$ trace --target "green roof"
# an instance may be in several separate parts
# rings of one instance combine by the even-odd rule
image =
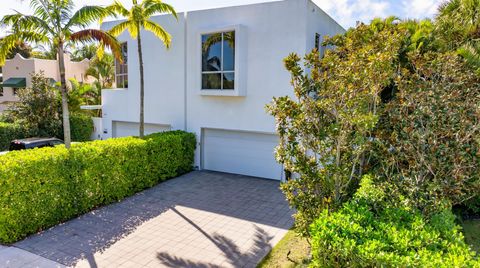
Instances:
[[[8,78],[7,80],[0,84],[0,87],[20,88],[25,88],[26,86],[26,78]]]

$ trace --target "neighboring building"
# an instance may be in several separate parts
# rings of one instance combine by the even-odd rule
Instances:
[[[18,101],[18,97],[16,95],[19,88],[27,87],[31,85],[31,74],[43,71],[46,77],[52,79],[52,81],[60,81],[59,69],[57,60],[50,60],[33,58],[25,59],[18,53],[13,59],[7,60],[5,64],[2,68],[3,72],[3,81],[0,85],[0,113],[4,111],[8,106],[9,103]],[[89,67],[89,59],[86,59],[80,62],[74,62],[70,60],[70,54],[65,54],[66,80],[74,78],[79,81],[84,82],[90,82],[86,77],[86,71]]]
[[[195,163],[198,168],[280,180],[284,176],[283,167],[275,161],[274,150],[278,143],[278,137],[275,132],[274,118],[265,112],[265,106],[276,96],[293,95],[289,74],[284,68],[283,59],[293,52],[303,55],[317,46],[321,49],[321,41],[325,35],[331,36],[344,32],[343,28],[310,0],[286,0],[282,1],[180,13],[177,21],[168,15],[155,16],[153,20],[164,26],[172,35],[172,43],[169,51],[150,33],[142,31],[145,74],[145,111],[146,133],[174,129],[178,129],[196,133],[198,141]],[[118,38],[124,42],[124,51],[128,59],[124,65],[117,65],[117,86],[126,85],[120,89],[102,91],[102,102],[104,138],[134,135],[138,135],[139,109],[139,70],[137,50],[137,42],[124,33]],[[109,29],[119,22],[105,22],[101,28]]]

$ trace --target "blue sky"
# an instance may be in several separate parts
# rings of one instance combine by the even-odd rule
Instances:
[[[356,21],[362,21],[367,22],[375,17],[385,17],[391,15],[395,15],[402,18],[421,18],[434,16],[437,6],[445,0],[312,0],[319,6],[346,28],[350,27],[355,25]],[[166,0],[164,1],[172,5],[179,11],[202,9],[226,6],[270,1],[272,0]],[[0,18],[17,10],[24,13],[29,13],[29,0],[1,0],[0,13]],[[78,7],[85,5],[106,5],[114,1],[112,0],[73,0]],[[119,0],[126,5],[130,4],[132,0]],[[0,28],[0,35],[4,35],[4,30]]]

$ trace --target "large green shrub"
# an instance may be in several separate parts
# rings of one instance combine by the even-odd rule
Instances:
[[[328,41],[337,48],[326,52],[322,59],[316,51],[305,56],[303,62],[298,55],[292,54],[285,59],[285,65],[292,77],[291,81],[296,98],[286,97],[275,98],[267,108],[276,120],[277,131],[280,137],[280,144],[277,148],[277,160],[283,164],[286,170],[297,175],[296,179],[287,181],[282,188],[289,202],[296,210],[295,219],[297,229],[306,236],[310,224],[326,208],[332,211],[339,208],[352,194],[358,183],[368,161],[366,156],[376,123],[381,112],[381,93],[384,88],[389,86],[396,73],[396,60],[404,38],[404,30],[392,23],[393,18],[386,21],[379,21],[374,26],[362,25]]]
[[[285,59],[286,69],[291,73],[294,97],[276,97],[267,109],[275,118],[280,140],[276,153],[277,159],[295,178],[282,184],[282,189],[291,206],[296,209],[295,222],[298,232],[308,236],[308,227],[324,209],[335,211],[351,198],[362,176],[366,173],[375,173],[380,180],[393,184],[408,198],[407,202],[427,215],[442,209],[445,200],[454,205],[465,204],[479,196],[480,188],[480,81],[474,70],[453,52],[440,52],[434,39],[432,22],[399,21],[394,18],[384,20],[376,19],[369,25],[361,24],[342,35],[327,39],[325,44],[333,45],[333,49],[326,52],[323,58],[315,51],[302,58],[293,53]]]
[[[0,122],[0,151],[3,151],[8,150],[11,140],[13,140],[19,138],[23,138],[28,136],[28,132],[22,125],[9,123]]]
[[[160,182],[191,170],[194,156],[195,138],[193,134],[178,131],[152,135],[142,139],[130,137],[75,144],[68,150],[61,146],[8,153],[0,157],[0,242],[9,243],[16,241],[28,235],[49,227],[88,211],[98,206],[115,202]]]
[[[396,96],[386,105],[376,132],[376,156],[375,171],[381,179],[397,185],[397,189],[405,196],[409,197],[408,201],[412,206],[420,209],[427,214],[435,211],[442,200],[449,200],[453,205],[464,204],[480,195],[480,78],[454,54],[426,53],[422,55],[414,54],[409,55],[410,65],[408,69],[402,69],[396,81]]]
[[[62,128],[61,113],[56,90],[51,85],[50,79],[45,77],[43,72],[38,73],[32,73],[31,82],[31,86],[26,88],[20,89],[18,92],[19,101],[12,103],[6,113],[6,117],[11,121],[20,124],[30,131],[29,132],[36,136],[47,137],[61,137],[60,133]]]
[[[480,267],[480,263],[475,254],[465,243],[459,226],[455,224],[455,217],[449,209],[434,215],[428,220],[419,212],[406,206],[398,206],[387,200],[391,197],[381,189],[374,185],[367,179],[362,182],[362,186],[353,200],[345,204],[342,209],[334,213],[323,212],[319,218],[312,226],[312,266],[317,267]]]
[[[20,139],[38,136],[43,137],[57,137],[61,139],[63,137],[61,125],[58,125],[57,128],[52,131],[53,134],[49,133],[45,131],[40,131],[36,128],[30,129],[27,125],[16,123],[12,123],[0,122],[0,151],[8,150],[11,141],[15,139]],[[94,129],[92,118],[90,116],[81,114],[73,114],[70,118],[72,140],[78,142],[89,141],[92,133]],[[54,135],[55,132],[58,135]]]

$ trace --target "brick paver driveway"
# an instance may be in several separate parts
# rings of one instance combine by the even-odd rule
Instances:
[[[16,247],[68,266],[89,267],[254,267],[283,236],[292,224],[291,211],[278,188],[279,182],[237,175],[203,171],[197,171],[163,183],[123,201],[97,210],[16,243]]]

